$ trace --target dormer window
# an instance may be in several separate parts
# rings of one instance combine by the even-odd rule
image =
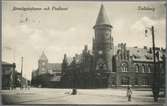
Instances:
[[[138,55],[133,55],[133,57],[136,59],[141,57]]]
[[[151,56],[147,54],[146,56],[145,54],[145,58],[151,60],[153,58]]]

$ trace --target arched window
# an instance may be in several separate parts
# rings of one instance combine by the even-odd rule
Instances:
[[[142,65],[142,72],[145,73],[145,67],[146,66]]]
[[[122,72],[128,72],[128,65],[126,63],[122,63],[122,64],[121,68]]]
[[[152,66],[148,65],[148,73],[151,73],[151,67]]]
[[[137,64],[136,63],[135,68],[136,72],[139,72],[139,65]]]

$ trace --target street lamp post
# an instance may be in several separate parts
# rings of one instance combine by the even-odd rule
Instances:
[[[158,101],[159,93],[159,84],[158,80],[159,82],[158,77],[159,79],[157,70],[156,66],[156,62],[155,57],[156,59],[155,48],[155,41],[154,30],[154,26],[151,26],[151,28],[146,27],[151,31],[152,35],[152,39],[153,53],[153,64],[154,62],[153,69],[153,82],[152,89],[154,100],[154,102],[157,102]],[[145,30],[145,33],[147,33],[147,30]]]

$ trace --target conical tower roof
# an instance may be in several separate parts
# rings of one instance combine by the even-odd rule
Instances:
[[[111,26],[110,22],[107,15],[104,7],[102,3],[100,9],[100,10],[97,18],[95,26],[103,25],[107,25]]]
[[[39,59],[40,60],[48,60],[46,55],[45,55],[44,51],[43,51]]]

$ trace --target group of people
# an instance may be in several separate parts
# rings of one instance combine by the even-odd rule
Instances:
[[[132,95],[132,90],[130,86],[127,86],[127,93],[128,101],[131,101]],[[77,93],[77,89],[75,88],[73,88],[71,94],[72,95],[76,95]]]

